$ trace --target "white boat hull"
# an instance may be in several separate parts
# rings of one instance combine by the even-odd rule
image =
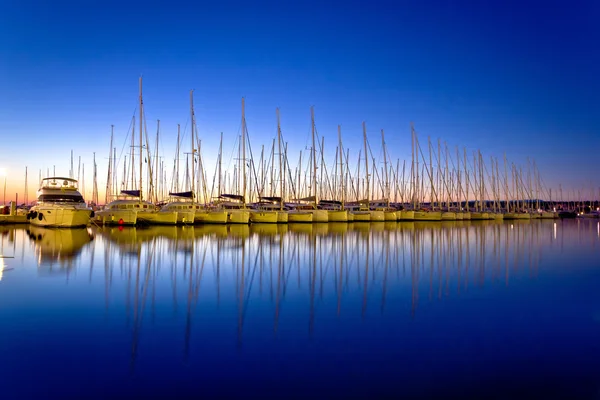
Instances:
[[[312,223],[313,221],[313,215],[311,212],[301,211],[289,211],[288,214],[288,223]]]
[[[87,208],[83,208],[52,206],[47,206],[42,205],[38,206],[34,206],[30,211],[34,217],[30,219],[30,224],[35,226],[50,227],[81,227],[86,226],[90,221],[92,210]]]
[[[277,223],[278,221],[277,211],[267,211],[262,210],[258,211],[250,211],[250,223]]]
[[[129,209],[109,209],[95,212],[95,222],[105,225],[136,225],[137,221],[137,211]]]
[[[143,211],[139,211],[137,216],[138,220],[138,224],[145,223],[151,225],[177,225],[177,217],[178,213],[173,211]]]

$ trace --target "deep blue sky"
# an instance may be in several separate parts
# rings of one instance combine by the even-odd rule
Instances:
[[[429,136],[447,141],[451,148],[466,146],[469,152],[480,148],[486,158],[503,155],[526,168],[526,157],[534,158],[547,184],[578,190],[598,190],[597,156],[600,145],[600,3],[592,0],[565,2],[500,2],[493,6],[476,2],[283,2],[174,2],[131,4],[127,2],[4,2],[0,7],[0,134],[4,142],[0,150],[0,166],[10,171],[9,194],[21,189],[25,166],[29,166],[31,190],[36,189],[38,171],[56,165],[57,173],[68,174],[70,150],[85,163],[87,188],[91,189],[92,152],[96,152],[99,169],[99,186],[104,187],[111,124],[115,124],[116,147],[122,148],[129,123],[137,105],[138,76],[144,75],[144,100],[149,130],[154,138],[156,118],[161,120],[161,149],[167,163],[173,162],[177,122],[184,128],[189,125],[189,89],[195,89],[196,113],[205,156],[211,168],[221,130],[225,136],[225,154],[231,153],[240,127],[240,98],[246,96],[248,130],[256,154],[263,143],[268,148],[276,131],[275,107],[281,107],[283,136],[289,143],[289,156],[295,165],[299,151],[310,144],[310,106],[315,105],[317,129],[324,136],[329,154],[335,152],[337,124],[341,124],[345,144],[355,159],[362,144],[361,122],[366,120],[369,139],[376,157],[380,154],[380,129],[385,129],[391,158],[410,158],[410,120],[414,122],[423,144]]]

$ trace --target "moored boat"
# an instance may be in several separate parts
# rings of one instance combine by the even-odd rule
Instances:
[[[37,202],[30,210],[27,217],[32,225],[50,227],[82,227],[88,224],[93,214],[93,210],[87,205],[77,187],[77,180],[71,178],[57,177],[43,178],[38,193]]]

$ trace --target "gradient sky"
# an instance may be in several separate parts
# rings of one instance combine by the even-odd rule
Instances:
[[[598,155],[600,144],[600,1],[499,2],[493,6],[474,1],[378,2],[250,2],[246,1],[138,3],[103,1],[32,2],[4,1],[0,6],[0,165],[8,171],[7,198],[23,192],[25,166],[29,171],[30,201],[37,187],[38,173],[56,167],[57,175],[68,175],[71,149],[85,166],[86,198],[91,190],[92,153],[96,152],[99,188],[105,187],[111,123],[115,125],[115,145],[120,152],[138,102],[138,76],[144,76],[144,100],[148,130],[154,140],[156,119],[161,119],[161,155],[169,166],[173,162],[177,122],[189,136],[189,89],[194,89],[197,121],[207,164],[212,170],[221,131],[225,135],[224,154],[228,158],[240,129],[240,99],[245,95],[248,130],[256,156],[262,144],[268,149],[276,132],[275,108],[280,106],[284,139],[289,142],[289,158],[295,166],[299,151],[310,145],[310,105],[315,106],[317,128],[332,156],[337,142],[337,125],[341,123],[344,142],[355,159],[362,144],[361,122],[365,120],[374,156],[380,155],[380,129],[385,129],[391,159],[410,159],[410,124],[412,120],[423,144],[429,136],[447,141],[451,148],[466,146],[469,152],[480,149],[486,159],[504,156],[525,168],[527,156],[535,160],[547,187],[599,192]]]

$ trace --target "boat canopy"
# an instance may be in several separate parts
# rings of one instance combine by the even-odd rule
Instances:
[[[320,200],[319,204],[328,205],[337,205],[341,206],[342,204],[342,202],[341,201],[333,200]]]
[[[264,197],[260,197],[261,200],[269,201],[270,202],[282,202],[282,198],[280,197],[274,196],[276,197],[270,196],[266,196]]]
[[[121,194],[136,197],[140,197],[140,190],[123,190],[122,189]]]
[[[316,202],[316,196],[308,196],[308,197],[297,199],[293,199],[296,201],[312,202]]]
[[[244,202],[244,196],[240,195],[232,194],[222,194],[218,197],[232,199],[242,201],[240,202]]]
[[[194,198],[193,192],[191,191],[186,191],[184,192],[169,192],[169,196],[187,198]]]
[[[64,177],[46,177],[48,178],[43,178],[42,181],[52,181],[56,180],[60,181],[60,180],[64,181],[75,182],[76,184],[77,180],[76,179]]]

